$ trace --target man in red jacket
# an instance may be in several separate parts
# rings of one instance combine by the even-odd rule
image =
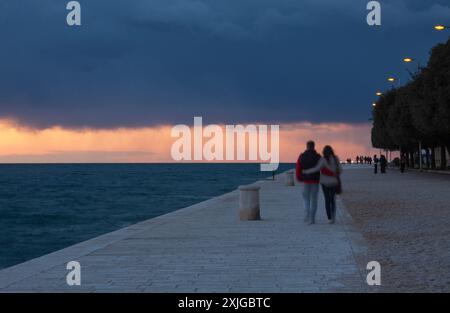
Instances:
[[[311,224],[315,224],[315,217],[317,209],[318,196],[320,176],[320,173],[308,174],[304,174],[303,170],[309,169],[315,167],[319,161],[321,157],[315,150],[315,145],[314,141],[307,141],[307,150],[300,155],[297,161],[296,168],[296,179],[304,184],[303,189],[303,196],[305,211],[305,222]]]

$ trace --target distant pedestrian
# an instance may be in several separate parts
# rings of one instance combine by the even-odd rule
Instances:
[[[356,159],[356,163],[359,164],[360,160],[359,156],[357,156]]]
[[[378,161],[377,155],[374,155],[373,161],[374,163],[374,174],[377,174],[378,172],[378,165],[379,159]]]
[[[406,162],[406,158],[404,154],[402,154],[400,158],[400,172],[403,173],[405,172]]]
[[[333,149],[329,146],[325,146],[323,150],[323,156],[315,167],[304,171],[304,173],[309,174],[320,172],[320,181],[322,188],[325,200],[325,205],[327,216],[331,224],[335,224],[336,210],[336,205],[335,196],[342,191],[341,188],[340,175],[342,172],[342,168],[338,157],[334,153]]]
[[[380,170],[382,174],[385,174],[386,172],[387,164],[387,160],[385,156],[383,155],[381,155],[380,160]]]

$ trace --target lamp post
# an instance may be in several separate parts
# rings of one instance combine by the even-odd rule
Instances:
[[[392,89],[394,89],[395,82],[398,81],[398,84],[397,84],[400,88],[400,79],[398,79],[392,76],[391,76],[387,79],[391,84],[392,82]],[[407,61],[412,61],[412,59],[410,58],[404,58],[409,60]]]
[[[422,147],[422,143],[420,140],[419,145],[419,169],[422,173],[423,169],[423,164]],[[402,59],[405,64],[416,62],[418,71],[420,71],[420,65],[414,58],[410,57],[406,57]],[[436,30],[442,30],[446,29],[446,27],[441,25],[434,26]],[[408,69],[406,69],[412,79],[414,78],[414,74]]]
[[[400,84],[400,79],[398,79],[392,76],[391,76],[387,78],[387,81],[391,83],[392,85],[392,89],[396,88],[395,87],[395,83],[397,82],[398,87]]]
[[[421,173],[423,171],[423,167],[422,162],[423,164],[422,155],[422,143],[423,142],[419,141],[419,160],[420,164],[419,168]]]
[[[420,63],[415,59],[411,57],[406,57],[402,59],[405,64],[414,63],[418,64],[417,65],[417,70],[419,73],[420,69]],[[412,80],[414,78],[414,74],[407,68],[406,69]]]

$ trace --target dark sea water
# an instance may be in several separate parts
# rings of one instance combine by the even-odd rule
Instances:
[[[259,171],[259,164],[16,164],[0,164],[0,268],[5,268],[126,226],[185,207],[234,190],[241,184],[246,184],[269,177],[270,173]],[[281,164],[277,173],[293,168],[294,164]]]

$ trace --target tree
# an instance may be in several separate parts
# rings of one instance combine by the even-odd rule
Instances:
[[[395,95],[396,91],[394,89],[381,96],[372,111],[373,117],[372,140],[372,145],[376,148],[384,149],[389,150],[394,150],[398,147],[393,140],[389,131],[390,126],[388,117],[389,109],[394,105],[395,99]]]
[[[440,44],[432,49],[429,61],[427,67],[423,69],[421,74],[414,80],[412,90],[414,94],[411,99],[411,103],[413,122],[416,127],[427,139],[433,146],[441,145],[441,152],[442,168],[446,167],[445,157],[445,149],[450,150],[450,39],[444,44]]]
[[[409,151],[416,148],[419,140],[423,142],[423,134],[415,127],[413,122],[410,103],[413,96],[411,82],[407,85],[396,89],[393,104],[389,107],[387,117],[389,127],[388,129],[389,135],[393,143],[399,147],[404,151]]]
[[[426,147],[433,148],[441,145],[441,158],[444,168],[446,167],[445,160],[445,148],[450,152],[450,39],[444,44],[440,44],[433,48],[427,66],[411,77],[414,79],[406,85],[397,89],[392,89],[381,96],[373,110],[372,144],[376,148],[395,150],[400,147],[404,151],[415,151],[419,141]]]

